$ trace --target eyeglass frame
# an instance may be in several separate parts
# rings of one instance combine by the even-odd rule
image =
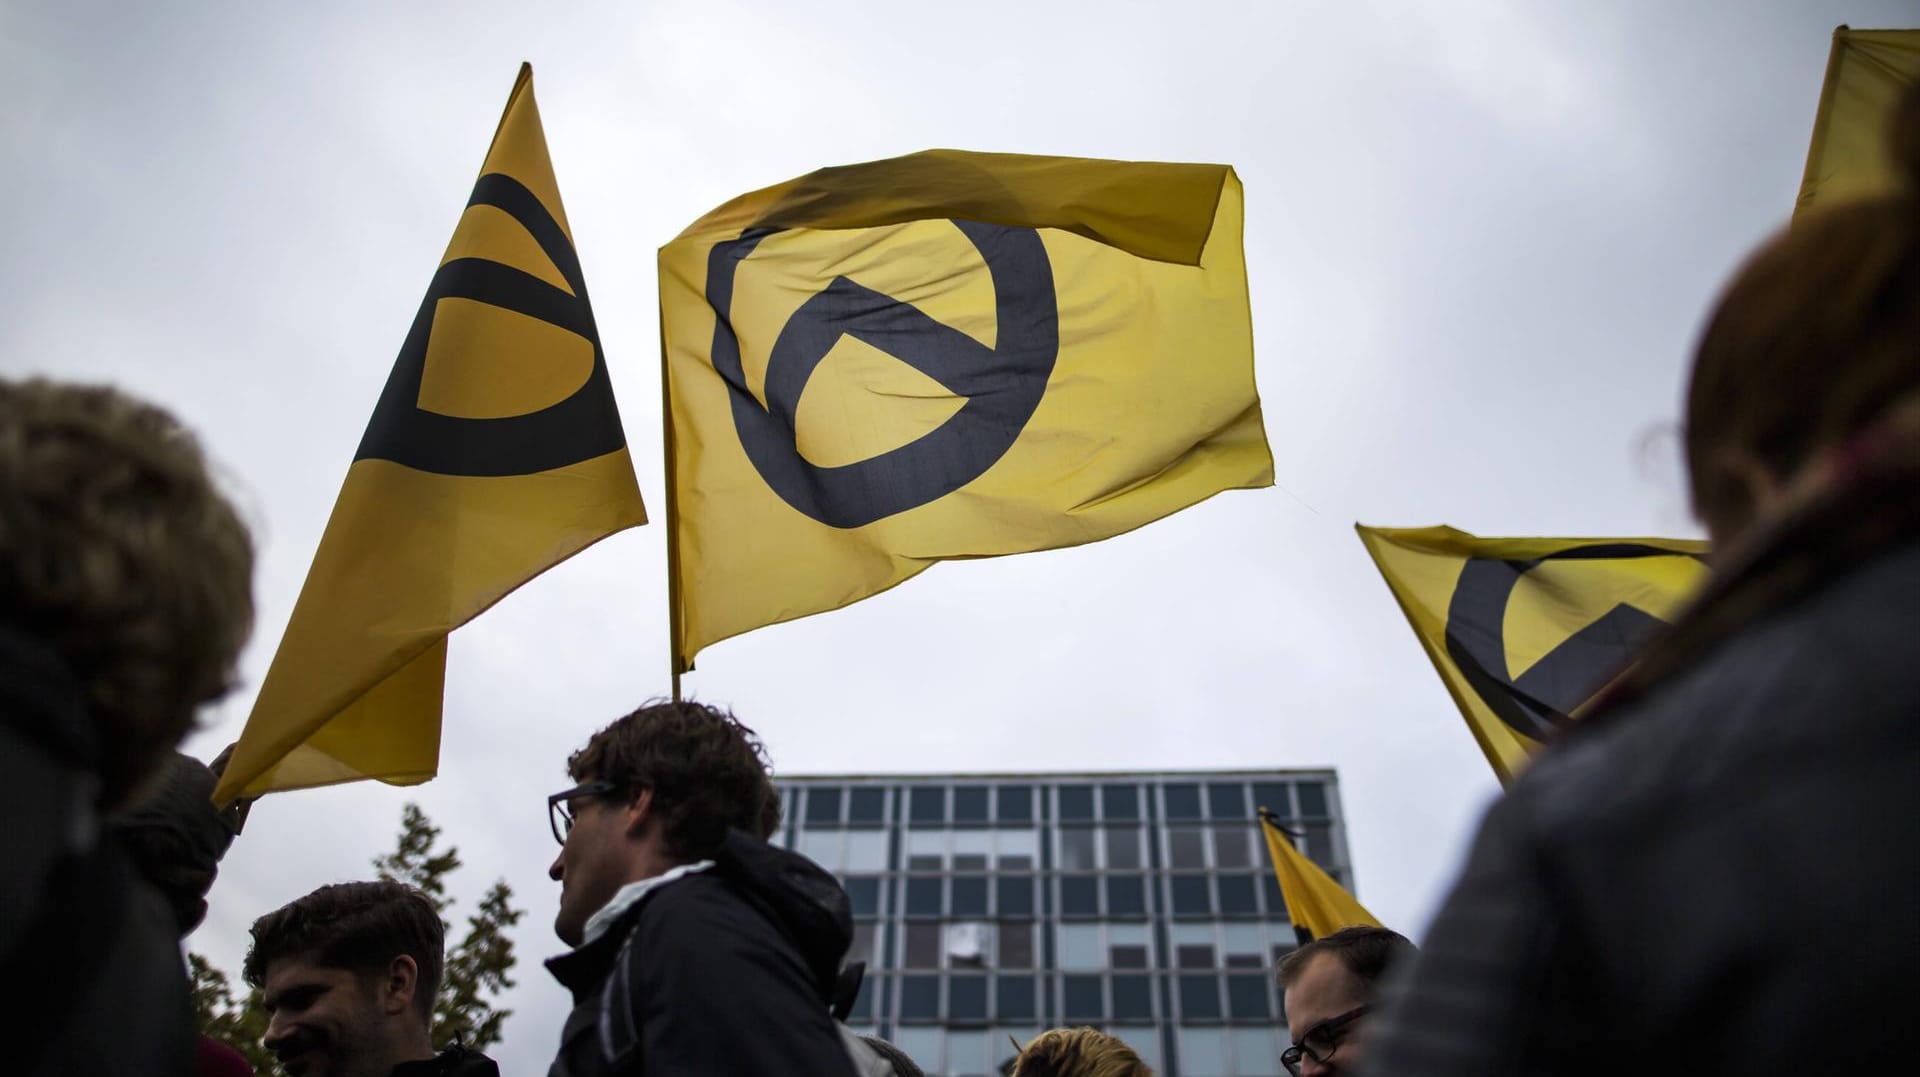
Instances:
[[[1299,1041],[1293,1043],[1282,1052],[1280,1060],[1288,1072],[1297,1076],[1300,1072],[1299,1067],[1302,1057],[1309,1057],[1320,1063],[1329,1062],[1342,1042],[1336,1039],[1323,1054],[1308,1044],[1317,1037],[1325,1038],[1330,1034],[1338,1031],[1370,1013],[1373,1008],[1371,1004],[1365,1004],[1336,1016],[1322,1021],[1309,1028]]]
[[[557,841],[564,847],[575,819],[569,802],[576,798],[591,797],[603,797],[626,790],[627,784],[594,779],[548,796],[550,828]]]

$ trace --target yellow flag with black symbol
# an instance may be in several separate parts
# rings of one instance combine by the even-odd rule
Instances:
[[[1481,538],[1447,527],[1391,529],[1355,527],[1502,784],[1508,783],[1554,729],[1573,719],[1588,700],[1629,665],[1637,649],[1663,627],[1706,578],[1705,541],[1642,538]]]
[[[1904,182],[1903,172],[1894,163],[1888,145],[1893,113],[1902,96],[1920,82],[1920,30],[1855,30],[1842,26],[1834,31],[1828,67],[1819,103],[1795,213],[1853,198],[1891,193]]]
[[[523,65],[464,213],[415,317],[343,485],[291,619],[215,797],[220,799],[369,778],[397,784],[424,782],[437,771],[447,635],[534,576],[611,533],[646,522],[582,273],[547,152],[529,67]]]
[[[752,629],[844,606],[892,587],[938,561],[1065,547],[1115,536],[1229,489],[1271,486],[1272,466],[1254,383],[1239,181],[1228,166],[1135,163],[934,150],[892,160],[828,169],[733,200],[694,223],[659,252],[662,341],[668,412],[670,550],[675,673],[689,669],[702,647]]]
[[[1294,846],[1273,815],[1264,811],[1260,815],[1264,836],[1288,912],[1300,943],[1324,937],[1344,928],[1358,926],[1384,926],[1346,890]]]

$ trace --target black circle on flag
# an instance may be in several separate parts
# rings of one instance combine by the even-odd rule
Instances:
[[[1505,625],[1509,602],[1524,574],[1548,561],[1694,556],[1686,553],[1634,543],[1598,543],[1572,547],[1526,561],[1473,556],[1464,563],[1448,609],[1445,630],[1446,652],[1482,701],[1508,727],[1528,740],[1543,741],[1602,686],[1625,668],[1635,651],[1667,623],[1660,618],[1622,602],[1554,647],[1517,678],[1510,673],[1506,658]]]
[[[957,220],[951,221],[985,260],[994,287],[997,324],[996,344],[990,347],[899,300],[839,276],[800,306],[781,328],[768,355],[764,407],[748,387],[731,311],[737,268],[774,229],[754,229],[714,246],[709,255],[705,296],[717,315],[711,362],[728,387],[733,423],[747,456],[769,487],[794,509],[833,528],[855,528],[934,501],[972,482],[1006,454],[1037,409],[1057,358],[1059,341],[1057,300],[1050,261],[1037,230]],[[796,410],[810,376],[842,336],[851,336],[906,363],[967,402],[939,426],[908,443],[866,459],[839,466],[818,466],[803,457],[797,444]]]
[[[507,175],[491,173],[479,177],[468,205],[492,205],[513,217],[530,233],[571,287],[572,294],[514,267],[482,258],[457,258],[439,267],[417,312],[354,459],[386,459],[420,471],[455,476],[509,476],[537,473],[585,461],[621,449],[626,444],[578,259],[564,230],[530,190]],[[438,301],[448,298],[470,299],[538,319],[581,336],[592,344],[593,364],[589,378],[566,399],[524,414],[483,418],[456,416],[423,410],[418,403]]]

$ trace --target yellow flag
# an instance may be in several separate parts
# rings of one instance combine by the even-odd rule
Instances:
[[[402,785],[426,780],[437,771],[446,635],[534,576],[611,533],[646,522],[581,271],[549,159],[528,66],[523,65],[463,216],[419,309],[343,485],[283,639],[215,799],[372,778]]]
[[[1254,384],[1239,182],[1227,166],[1130,163],[936,150],[891,160],[824,170],[732,201],[697,221],[659,252],[663,361],[668,397],[674,671],[687,670],[704,646],[754,628],[837,608],[888,589],[939,561],[1065,547],[1118,535],[1228,489],[1270,486],[1273,472]]]
[[[1843,26],[1834,31],[1829,63],[1816,115],[1807,161],[1795,212],[1856,197],[1890,193],[1903,181],[1888,152],[1888,132],[1896,103],[1906,91],[1920,81],[1920,30],[1852,30]]]
[[[1324,937],[1343,928],[1357,926],[1384,927],[1348,892],[1293,846],[1272,815],[1262,812],[1263,831],[1289,915],[1302,941]]]
[[[1706,576],[1706,542],[1670,539],[1518,538],[1483,539],[1448,527],[1385,529],[1357,526],[1357,531],[1502,783],[1508,783],[1554,727],[1564,723],[1629,663],[1635,650],[1666,622]]]

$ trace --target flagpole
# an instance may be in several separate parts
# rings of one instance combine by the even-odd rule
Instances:
[[[672,700],[682,701],[682,630],[680,614],[680,562],[674,432],[668,357],[664,335],[664,307],[662,303],[658,315],[661,367],[661,397],[665,479],[665,512],[668,585],[667,589],[670,648],[669,658]]]

